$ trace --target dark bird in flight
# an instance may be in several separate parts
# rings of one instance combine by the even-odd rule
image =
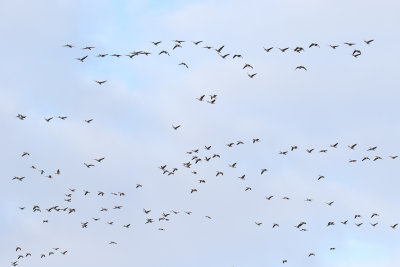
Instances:
[[[182,62],[178,65],[182,65],[186,67],[187,69],[188,67],[188,65],[184,62]]]
[[[159,54],[159,55],[164,54],[168,55],[169,57],[170,55],[167,51],[163,50],[162,50]]]
[[[356,43],[345,42],[344,44],[348,45],[349,46],[354,46],[355,44]]]
[[[316,47],[321,47],[316,43],[311,43],[309,46],[309,48],[311,48],[315,46]]]
[[[237,58],[242,58],[242,55],[240,54],[234,54],[233,57],[234,60],[237,56]]]
[[[368,45],[375,40],[373,39],[367,41],[363,41]]]
[[[155,42],[151,42],[156,46],[162,42],[163,41],[159,41]]]
[[[354,145],[349,146],[351,145],[348,145],[349,148],[353,150],[354,150],[354,148],[358,145],[356,144],[352,144]]]
[[[176,126],[172,125],[172,127],[175,131],[176,130],[182,126],[180,125]]]
[[[263,168],[265,169],[261,169],[261,175],[267,171],[267,169]]]
[[[249,64],[246,63],[242,69],[244,69],[248,67],[253,69],[253,67]]]
[[[246,74],[251,78],[254,78],[255,75],[257,75],[257,73],[249,74],[250,73]]]
[[[181,48],[183,47],[179,44],[175,44],[174,48],[173,46],[173,50],[174,50],[179,47]]]
[[[81,49],[86,50],[90,50],[94,48],[96,47],[94,47],[88,46]]]
[[[103,157],[99,159],[93,159],[100,163],[102,161],[106,158],[104,157]]]
[[[44,118],[46,122],[49,122],[54,118],[52,117],[48,118]]]
[[[299,69],[303,69],[307,71],[307,68],[303,67],[305,66],[299,65],[301,66],[297,66],[295,69],[295,70]]]
[[[84,163],[84,165],[88,168],[94,167],[96,165]]]
[[[197,100],[202,101],[203,101],[203,100],[205,96],[206,95],[203,95],[198,98],[196,98]]]
[[[204,41],[192,41],[193,44],[198,45]]]
[[[87,123],[91,123],[89,122],[93,121],[93,119],[89,119],[84,121]]]
[[[102,84],[107,82],[107,80],[99,81],[96,80],[94,81],[100,85],[102,85]]]
[[[266,52],[270,52],[273,48],[274,47],[267,48],[263,47],[263,48]]]
[[[290,48],[288,47],[284,48],[280,48],[278,49],[282,52],[286,52],[287,48],[288,49]]]
[[[340,46],[338,45],[330,45],[331,48],[335,49]]]
[[[65,44],[65,45],[62,46],[64,47],[73,48],[74,46],[69,44]]]
[[[221,52],[224,47],[224,45],[223,45],[219,48],[214,50],[217,51],[218,53],[222,53]]]
[[[84,62],[84,60],[89,56],[87,55],[81,58],[75,58],[78,60],[82,62]]]

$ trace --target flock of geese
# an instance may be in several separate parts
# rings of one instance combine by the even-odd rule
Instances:
[[[216,52],[221,59],[226,59],[229,57],[233,59],[243,59],[243,55],[239,53],[225,52],[225,45],[215,47],[207,45],[201,46],[203,41],[190,41],[193,45],[201,47],[207,50]],[[289,47],[263,47],[263,49],[266,53],[270,53],[276,50],[285,53],[291,50],[296,53],[302,53],[309,49],[322,48],[318,43],[311,42],[307,47],[297,46],[292,49]],[[142,55],[147,56],[154,54],[148,51],[140,50],[138,51],[134,51],[127,53],[115,53],[111,54],[105,53],[99,53],[94,57],[103,58],[108,56],[118,58],[125,56],[131,59]],[[176,49],[182,49],[187,41],[183,40],[172,40],[172,44],[169,51],[164,49],[158,52],[153,52],[160,56],[164,55],[169,56]],[[354,58],[358,58],[363,53],[358,49],[354,49],[351,54]],[[248,63],[244,63],[241,68],[246,71],[254,69],[252,65]],[[157,48],[162,45],[163,41],[153,41],[152,44]],[[81,57],[75,59],[83,63],[89,56],[89,54]],[[350,47],[356,46],[358,44],[351,42],[344,42],[343,45]],[[247,76],[250,78],[254,78],[258,73],[253,71],[251,73],[247,72]],[[307,67],[300,65],[293,70],[302,70],[307,71]],[[335,50],[339,48],[340,44],[330,44],[329,47]],[[80,49],[90,51],[96,48],[93,46],[87,46]],[[183,61],[178,64],[189,70],[189,65]],[[370,45],[375,39],[371,39],[369,40],[364,40],[363,44]],[[94,80],[99,86],[107,82],[107,80],[100,80],[102,81]],[[70,44],[66,44],[62,47],[73,48],[76,46]]]
[[[45,216],[49,213],[72,215],[77,212],[77,208],[72,206],[74,202],[74,195],[79,194],[86,198],[95,197],[102,197],[109,195],[118,198],[126,196],[124,191],[110,192],[103,190],[93,190],[68,188],[68,192],[64,192],[62,203],[65,205],[59,203],[43,208],[39,205],[33,205],[32,212],[38,214],[44,214],[41,220],[44,225],[52,222]],[[202,149],[196,148],[186,152],[187,159],[182,163],[183,168],[196,177],[195,184],[187,190],[190,195],[199,193],[206,184],[208,180],[199,173],[195,168],[201,164],[221,158],[221,154],[212,150],[212,145],[205,145]],[[157,231],[166,231],[165,222],[173,221],[173,217],[181,213],[190,216],[193,212],[189,210],[180,211],[173,209],[156,214],[148,207],[142,209],[144,217],[142,223],[146,225],[155,223]],[[104,222],[105,225],[112,226],[118,225],[118,227],[126,229],[133,229],[135,224],[131,222],[120,222],[116,219],[106,220],[99,216],[93,216],[89,218],[80,219],[80,228],[87,229],[93,224],[98,224]],[[348,158],[349,163],[369,161],[375,162],[387,158],[393,160],[397,159],[398,155],[389,155],[385,156],[372,154],[377,151],[377,146],[371,146],[362,150],[369,153],[361,158]],[[225,45],[214,47],[206,45],[202,46],[203,41],[192,41],[193,45],[200,46],[204,49],[215,52],[221,58],[244,59],[240,53],[226,52]],[[354,214],[353,223],[357,228],[367,224],[374,228],[380,223],[375,220],[380,216],[377,212],[369,215]],[[298,46],[294,48],[286,47],[282,48],[270,47],[263,47],[265,53],[271,53],[276,50],[281,53],[285,53],[291,50],[296,53],[302,53],[307,49],[317,49],[322,47],[317,43],[312,43],[306,47]],[[140,50],[131,52],[127,54],[115,54],[99,53],[94,57],[103,58],[108,56],[118,58],[125,56],[131,59],[140,56],[148,56],[154,53]],[[154,54],[169,56],[177,49],[182,49],[187,42],[182,40],[173,40],[169,50],[163,49]],[[341,147],[337,142],[319,150],[311,147],[302,150],[309,154],[315,153],[326,154]],[[48,172],[31,164],[29,168],[36,170],[42,175],[50,179],[62,174],[61,168],[56,168],[52,171]],[[249,143],[253,145],[260,143],[260,138],[254,138],[247,141],[238,140],[233,142],[223,144],[230,149]],[[32,256],[30,252],[22,252],[22,248],[18,246],[16,250],[16,260],[11,262],[11,266],[17,266],[19,262]],[[216,170],[214,179],[224,177],[224,168],[235,169],[240,168],[240,163],[235,161]],[[164,163],[158,167],[162,174],[168,176],[175,175],[179,170],[178,166],[170,167]],[[281,227],[279,222],[264,222],[259,220],[248,222],[258,227],[268,225],[275,231]],[[123,205],[118,204],[110,207],[99,207],[96,211],[102,214],[109,213],[113,210],[118,211],[125,209]],[[83,162],[83,166],[89,169],[103,163],[106,158],[102,156],[89,161]],[[210,104],[215,104],[217,100],[217,94],[211,95],[201,95],[195,100]],[[57,254],[66,255],[68,250],[55,249],[38,255],[41,259]],[[276,153],[282,157],[301,150],[296,144]],[[277,199],[288,201],[293,199],[287,195],[281,196],[268,194],[264,196],[266,201],[273,201]],[[351,223],[349,218],[344,220],[326,222],[323,227],[333,227],[337,225],[347,225]],[[294,224],[295,228],[302,232],[308,232],[307,221],[301,221]],[[260,166],[258,171],[261,176],[270,174],[269,166]],[[53,119],[66,120],[68,116],[44,117],[45,122],[50,123]],[[359,149],[358,143],[341,146],[350,151]],[[232,178],[245,182],[248,177],[246,173],[241,173]],[[241,70],[248,71],[255,69],[250,63],[244,63]],[[360,48],[352,50],[352,56],[357,58],[362,54]],[[92,55],[88,54],[75,59],[84,63]],[[27,178],[24,176],[15,176],[10,180],[22,182]],[[330,207],[335,205],[335,200],[320,201]],[[253,189],[250,185],[244,185],[242,191],[250,193]],[[314,178],[318,182],[328,178],[321,174]],[[22,152],[21,158],[31,158],[30,152]],[[103,85],[108,80],[93,80],[97,85]],[[17,118],[22,121],[27,119],[27,115],[17,114]],[[153,45],[158,48],[162,45],[163,41],[153,41]],[[179,62],[179,66],[189,69],[189,65],[185,62]],[[96,48],[92,46],[85,46],[82,50],[91,51]],[[343,46],[354,47],[356,43],[344,42]],[[339,49],[340,44],[328,45],[333,50]],[[396,229],[399,223],[393,223],[388,225],[391,229]],[[307,70],[306,66],[298,65],[295,70]],[[258,73],[257,72],[247,73],[249,78],[254,78]],[[119,244],[114,239],[106,242],[114,246]],[[313,198],[307,197],[300,201],[315,202]],[[182,125],[172,125],[173,130],[177,131]],[[143,184],[135,184],[138,191],[143,188]],[[374,39],[364,41],[365,45],[370,45]],[[211,215],[201,215],[208,220],[212,220]],[[90,118],[83,121],[89,124],[94,120]],[[21,212],[27,210],[25,206],[19,206]],[[360,218],[369,218],[369,222],[362,222]],[[316,256],[315,252],[309,252],[308,257]],[[74,45],[67,44],[63,47],[74,48]],[[288,259],[282,259],[282,264],[287,263]],[[330,247],[329,251],[334,251],[336,247]],[[207,155],[200,155],[203,150]]]

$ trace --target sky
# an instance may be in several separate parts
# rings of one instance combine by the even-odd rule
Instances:
[[[0,65],[0,156],[1,168],[0,193],[0,266],[9,266],[20,254],[30,252],[33,256],[18,260],[18,266],[192,266],[280,266],[285,258],[285,266],[354,267],[382,266],[386,267],[399,266],[400,230],[388,227],[400,222],[398,188],[399,160],[388,157],[400,154],[399,99],[398,64],[400,57],[397,47],[400,40],[398,32],[400,3],[396,1],[245,1],[60,1],[0,1],[0,25],[2,58]],[[221,58],[216,51],[204,49],[205,44],[217,49],[224,44],[223,53],[241,54],[243,58]],[[77,209],[71,214],[44,210],[55,205]],[[189,169],[181,164],[190,161],[195,154],[203,160]],[[152,52],[149,56],[141,55],[130,59],[124,55],[140,50]],[[196,100],[203,94],[207,100],[214,94],[218,95],[214,105]],[[163,175],[159,167],[166,164],[166,169],[178,168],[174,175]],[[121,58],[109,57],[97,58],[98,53],[121,54]],[[180,212],[169,215],[170,221],[158,221],[162,213]],[[70,188],[75,190],[70,203],[65,201]],[[175,39],[187,41],[173,51]],[[302,231],[294,227],[302,221],[308,222]],[[354,48],[363,52],[357,59],[352,56]],[[306,48],[302,53],[292,52],[297,45]],[[204,158],[214,154],[222,156],[206,162]],[[32,212],[33,205],[40,205],[42,212]],[[89,55],[83,64],[75,58]],[[22,182],[11,179],[16,176],[26,176]],[[124,192],[126,196],[113,196],[110,192]],[[17,114],[27,115],[25,120],[16,119]],[[102,85],[95,84],[94,80],[108,80]],[[60,248],[53,256],[47,256],[54,248]],[[306,66],[307,71],[294,69],[300,65]],[[307,48],[313,41],[321,47]],[[242,69],[247,62],[255,69]],[[95,46],[92,51],[80,49],[87,46]],[[171,56],[157,54],[166,49]],[[94,163],[95,167],[87,168],[83,163]],[[154,223],[145,224],[147,218],[154,218]],[[277,49],[291,47],[285,54]],[[105,191],[104,197],[97,196],[97,191]],[[223,171],[225,175],[216,177],[216,171]],[[198,47],[190,41],[203,41]],[[268,54],[262,48],[274,47]],[[82,222],[88,222],[88,228],[81,228]],[[258,73],[252,80],[247,73]],[[171,125],[182,125],[175,132]],[[365,156],[371,157],[370,161],[360,161]],[[106,157],[100,164],[93,160]],[[374,38],[370,46],[363,42]],[[23,152],[29,152],[30,156],[21,157]],[[123,206],[121,210],[112,209],[117,205]],[[163,41],[157,47],[152,41]],[[340,45],[335,51],[329,45]],[[186,62],[189,68],[177,65]],[[269,170],[260,176],[263,167]],[[235,142],[231,149],[225,144]],[[376,145],[376,151],[366,151]],[[350,47],[343,42],[356,43]],[[23,252],[14,251],[18,245]],[[43,119],[54,117],[49,123]],[[299,148],[291,152],[291,145]],[[228,167],[236,161],[236,168]],[[237,179],[245,173],[245,180]],[[372,160],[379,155],[383,160]],[[58,168],[62,175],[54,174]],[[338,142],[337,148],[329,147]]]

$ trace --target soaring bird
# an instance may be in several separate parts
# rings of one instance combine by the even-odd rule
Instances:
[[[336,148],[337,148],[338,142],[334,144],[329,145],[331,146],[329,147]]]
[[[163,50],[160,52],[159,51],[159,55],[164,54],[168,55],[169,57],[170,55],[167,51]]]
[[[69,44],[65,44],[65,45],[62,46],[64,47],[73,48],[74,46]]]
[[[177,125],[177,126],[172,125],[172,127],[175,131],[176,130],[181,127],[181,125]]]
[[[288,49],[290,48],[288,47],[284,48],[280,48],[278,49],[282,52],[284,52]]]
[[[219,48],[214,50],[217,51],[218,53],[222,53],[221,52],[224,47],[224,45],[223,45]]]
[[[173,50],[179,47],[181,48],[183,47],[179,44],[175,44],[175,47],[174,45]]]
[[[84,62],[84,60],[89,56],[87,55],[81,58],[75,58],[78,60],[82,62]]]
[[[188,65],[184,62],[182,62],[178,65],[182,65],[186,67],[187,69],[188,67]]]
[[[96,48],[91,46],[87,46],[81,49],[86,50],[90,50],[94,48]]]
[[[103,157],[99,159],[93,159],[100,163],[102,161],[106,158],[104,157]]]
[[[192,41],[193,44],[198,45],[204,41]]]
[[[253,67],[249,64],[246,63],[242,69],[244,69],[248,67],[253,69]]]
[[[273,48],[274,47],[267,48],[263,47],[263,48],[267,53],[271,51]]]
[[[354,145],[349,146],[351,145],[348,145],[349,148],[353,150],[354,150],[354,148],[358,145],[356,144],[352,144]]]
[[[321,47],[316,43],[311,43],[309,46],[309,48],[311,48],[315,46],[316,47]]]
[[[205,96],[206,95],[203,95],[198,98],[195,98],[199,101],[203,101],[203,100]]]
[[[375,40],[373,39],[367,41],[363,41],[368,45]]]
[[[303,69],[307,71],[307,68],[303,67],[305,66],[299,65],[301,66],[297,66],[295,69],[295,70],[299,69]]]
[[[356,43],[345,42],[344,44],[348,45],[349,46],[354,46],[355,44]]]
[[[258,226],[261,226],[262,222],[256,222],[254,223]]]
[[[50,122],[53,118],[54,117],[50,117],[48,118],[44,118],[46,122]]]
[[[261,169],[261,175],[268,170],[264,168],[265,169]]]
[[[22,156],[20,157],[29,156],[31,155],[27,152],[23,152]]]
[[[156,46],[162,42],[163,41],[159,41],[155,42],[151,42]]]
[[[84,163],[84,165],[88,168],[94,167],[96,165]]]
[[[331,48],[335,49],[340,46],[338,45],[330,45]]]
[[[102,85],[102,84],[107,82],[107,80],[99,81],[96,80],[94,81],[100,85]]]

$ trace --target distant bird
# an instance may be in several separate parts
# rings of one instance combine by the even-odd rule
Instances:
[[[398,226],[397,222],[396,224],[389,226],[393,229],[394,229]]]
[[[75,58],[78,60],[82,62],[84,62],[84,60],[89,56],[87,55],[81,58]]]
[[[65,44],[65,45],[62,46],[64,47],[73,48],[74,46],[69,44]]]
[[[175,131],[176,130],[181,127],[181,125],[177,125],[177,126],[172,125],[172,127]]]
[[[267,171],[267,169],[263,168],[265,169],[261,169],[261,175]]]
[[[309,48],[316,47],[321,47],[316,43],[311,43],[309,46]]]
[[[156,46],[162,42],[163,41],[159,41],[155,42],[151,42]]]
[[[107,82],[107,80],[99,81],[96,80],[94,81],[100,85],[102,85],[102,84]]]
[[[164,54],[168,55],[169,57],[170,55],[167,51],[163,50],[162,50],[159,54],[159,55]]]
[[[338,45],[330,45],[331,48],[335,49],[340,46]]]
[[[84,163],[84,165],[88,168],[94,167],[96,165]]]
[[[198,98],[196,98],[197,100],[202,101],[203,101],[203,100],[205,96],[206,95],[203,95]]]
[[[246,63],[242,69],[244,69],[248,67],[253,69],[253,67],[249,64]]]
[[[223,45],[219,48],[214,50],[217,51],[218,53],[222,53],[221,52],[224,47],[224,45]]]
[[[89,122],[93,121],[93,119],[89,119],[84,121],[87,123],[91,123]]]
[[[274,47],[267,48],[263,47],[263,48],[267,53],[271,51],[273,48]]]
[[[278,49],[282,52],[284,52],[288,49],[290,48],[288,47],[284,48],[280,48]]]
[[[344,44],[345,44],[349,46],[354,46],[356,44],[354,43],[345,42]]]
[[[305,67],[300,65],[301,66],[297,66],[295,69],[295,70],[299,69],[303,69],[307,71],[307,67],[306,69]]]
[[[87,46],[81,49],[86,50],[90,50],[94,48],[96,48],[91,46]]]
[[[261,226],[262,222],[256,222],[254,223],[258,226]]]
[[[93,159],[100,163],[101,162],[106,158],[104,157],[97,159]]]
[[[193,44],[198,45],[204,41],[195,41],[197,42],[193,41],[192,42]]]
[[[375,40],[373,39],[367,41],[363,41],[368,45]]]
[[[27,152],[23,152],[22,156],[20,157],[29,156],[31,155]]]
[[[53,118],[54,117],[50,117],[48,118],[44,118],[46,122],[50,122]]]
[[[348,145],[349,148],[353,150],[354,150],[354,148],[358,145],[356,144],[352,144],[354,145],[349,146],[351,145]]]
[[[187,69],[188,67],[188,65],[184,62],[182,62],[178,65],[182,65],[186,67]]]

